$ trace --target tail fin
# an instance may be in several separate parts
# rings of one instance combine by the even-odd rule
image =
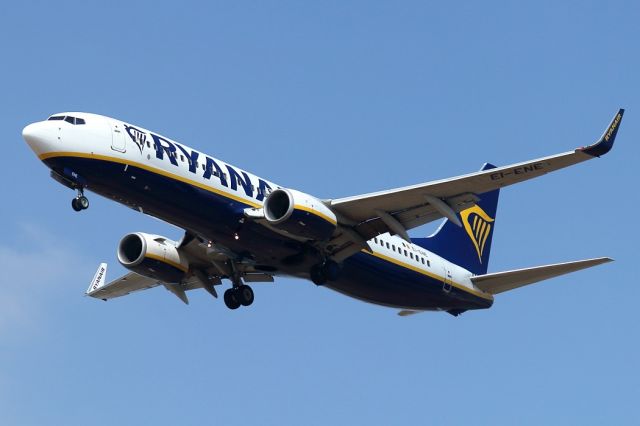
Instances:
[[[429,237],[411,239],[414,243],[478,275],[486,274],[490,255],[492,238],[495,227],[495,221],[500,189],[479,194],[480,201],[472,207],[456,213],[463,226],[460,227],[446,219],[435,233]],[[481,170],[491,169],[497,167],[487,162]]]

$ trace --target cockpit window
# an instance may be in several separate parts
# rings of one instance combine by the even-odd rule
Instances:
[[[82,125],[86,124],[85,119],[73,117],[74,116],[52,116],[48,118],[49,121],[56,120],[63,120],[73,125]]]

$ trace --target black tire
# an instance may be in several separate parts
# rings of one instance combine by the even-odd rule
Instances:
[[[225,304],[229,309],[234,310],[240,307],[240,303],[237,296],[235,289],[229,289],[225,291],[224,296],[224,300]]]
[[[73,198],[71,204],[74,211],[78,212],[82,210],[82,208],[79,203],[78,200],[78,198]]]
[[[327,260],[322,267],[323,275],[326,277],[327,281],[333,281],[337,280],[341,269],[339,264],[332,260]]]
[[[254,300],[254,293],[250,286],[246,285],[243,285],[236,289],[237,294],[237,298],[241,305],[248,306],[252,304]]]
[[[80,196],[80,197],[76,199],[78,200],[77,204],[84,210],[89,208],[89,202],[88,198],[84,196]]]
[[[321,265],[316,265],[311,268],[310,273],[310,277],[313,283],[319,286],[324,285],[327,281],[327,279],[324,273],[323,269]]]

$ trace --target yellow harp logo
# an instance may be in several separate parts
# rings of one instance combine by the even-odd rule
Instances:
[[[477,205],[461,211],[460,214],[465,229],[476,249],[481,264],[482,262],[482,256],[486,242],[491,231],[492,225],[491,223],[495,220],[487,215],[488,214]]]

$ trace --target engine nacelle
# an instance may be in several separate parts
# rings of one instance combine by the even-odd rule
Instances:
[[[176,242],[161,236],[139,232],[124,235],[119,244],[117,254],[119,262],[126,268],[139,274],[166,283],[179,283],[187,273],[189,266],[185,256],[178,251]]]
[[[317,198],[301,192],[289,189],[276,189],[269,194],[264,203],[264,216],[271,226],[295,236],[312,240],[326,240],[330,238],[337,226],[337,220],[335,214]]]

